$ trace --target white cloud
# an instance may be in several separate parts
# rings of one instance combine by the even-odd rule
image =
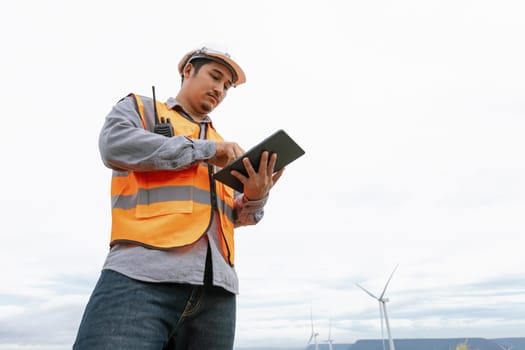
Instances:
[[[275,189],[262,224],[237,231],[237,263],[240,280],[237,345],[267,344],[302,346],[309,336],[310,304],[323,338],[331,318],[336,342],[380,337],[376,303],[353,285],[355,281],[379,292],[394,265],[401,264],[389,287],[389,312],[395,337],[521,336],[524,291],[522,266],[525,224],[522,213],[525,194],[525,118],[525,47],[520,44],[525,6],[517,1],[445,1],[430,3],[406,0],[394,3],[379,1],[353,3],[304,1],[248,3],[239,1],[205,2],[197,10],[192,3],[157,2],[147,6],[137,1],[92,2],[74,5],[66,1],[39,2],[27,0],[5,5],[0,15],[0,38],[4,44],[1,67],[4,122],[0,143],[4,187],[0,264],[4,265],[0,299],[0,349],[70,348],[83,309],[106,254],[109,235],[109,171],[100,163],[96,140],[105,115],[118,99],[132,91],[148,95],[153,84],[162,99],[174,94],[180,86],[175,66],[183,52],[209,42],[224,46],[244,65],[249,83],[233,91],[213,117],[222,134],[248,148],[276,129],[285,128],[308,152],[289,167]],[[25,324],[46,326],[29,328]]]

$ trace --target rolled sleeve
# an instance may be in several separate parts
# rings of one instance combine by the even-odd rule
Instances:
[[[236,227],[252,225],[256,224],[263,218],[264,214],[264,207],[266,204],[269,196],[267,196],[259,200],[247,200],[244,195],[239,195],[235,200],[236,215],[234,223]]]
[[[166,137],[146,130],[142,127],[141,120],[131,97],[126,97],[116,104],[106,118],[99,137],[99,147],[102,159],[105,165],[116,170],[146,171],[169,170],[180,170],[191,166],[197,162],[209,159],[215,155],[216,149],[215,143],[210,140],[193,140],[183,136]]]

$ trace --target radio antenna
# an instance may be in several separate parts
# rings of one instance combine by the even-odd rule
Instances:
[[[154,112],[155,120],[155,124],[159,124],[158,112],[157,111],[156,103],[155,86],[152,86],[153,102]]]

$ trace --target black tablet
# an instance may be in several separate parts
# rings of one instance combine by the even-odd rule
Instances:
[[[270,154],[277,153],[277,159],[274,171],[277,171],[303,155],[305,152],[284,130],[278,130],[231,163],[214,174],[214,178],[239,192],[243,192],[243,184],[236,178],[229,173],[234,169],[247,176],[247,173],[242,162],[245,157],[248,157],[256,172],[259,166],[261,156],[264,151],[268,151]]]

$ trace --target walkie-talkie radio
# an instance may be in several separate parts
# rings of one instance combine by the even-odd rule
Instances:
[[[152,85],[153,100],[154,114],[155,120],[154,133],[156,133],[167,137],[171,137],[174,136],[174,130],[169,117],[165,119],[165,118],[161,116],[159,120],[159,117],[157,111],[155,91],[155,87],[153,86]]]

